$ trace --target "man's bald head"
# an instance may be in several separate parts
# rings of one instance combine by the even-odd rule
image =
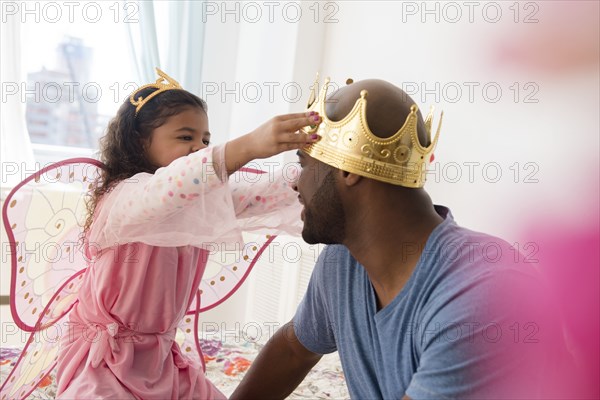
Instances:
[[[410,108],[415,102],[404,91],[388,82],[381,80],[372,79],[355,82],[341,88],[329,96],[326,102],[326,113],[328,118],[333,121],[338,121],[344,118],[352,109],[362,90],[367,90],[367,119],[370,130],[378,137],[385,138],[392,136],[402,127],[410,113]],[[421,146],[429,146],[429,140],[421,113],[419,110],[418,115],[417,130]]]

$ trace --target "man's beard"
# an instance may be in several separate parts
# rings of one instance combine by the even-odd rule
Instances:
[[[305,205],[304,224],[302,236],[305,241],[310,244],[315,244],[319,243],[328,244],[341,244],[345,236],[345,215],[340,197],[335,185],[334,171],[332,170],[325,177],[322,184],[309,202],[310,206]]]

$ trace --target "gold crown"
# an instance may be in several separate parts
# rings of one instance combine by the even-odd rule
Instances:
[[[425,184],[427,168],[433,160],[433,152],[438,141],[443,113],[441,114],[440,121],[435,137],[428,147],[424,147],[420,144],[417,133],[418,111],[417,105],[412,105],[408,116],[404,124],[395,134],[388,138],[381,138],[373,134],[368,126],[366,109],[368,91],[363,89],[353,108],[342,120],[335,122],[328,119],[325,109],[325,103],[330,79],[327,77],[317,99],[315,94],[318,82],[318,74],[317,80],[312,88],[307,110],[318,112],[322,118],[320,125],[302,129],[306,133],[318,132],[322,139],[305,147],[304,151],[312,157],[336,168],[380,181],[412,188],[421,188]],[[431,129],[433,118],[433,107],[425,121],[427,139],[431,142]]]
[[[158,68],[156,68],[156,71],[159,76],[155,83],[146,84],[142,86],[133,92],[130,96],[130,101],[132,105],[136,107],[136,115],[147,102],[154,97],[160,93],[168,90],[177,89],[183,89],[179,83],[164,72]],[[150,94],[146,98],[138,97],[136,101],[135,95],[142,90],[150,87],[158,89]]]

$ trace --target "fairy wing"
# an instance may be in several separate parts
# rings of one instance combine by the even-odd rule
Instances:
[[[95,160],[86,158],[76,158],[53,164],[31,175],[13,189],[5,200],[2,211],[4,226],[7,232],[11,265],[10,306],[14,322],[20,329],[32,333],[14,367],[0,389],[0,399],[25,398],[35,389],[44,378],[49,379],[49,375],[56,363],[58,348],[57,342],[66,331],[58,322],[74,306],[86,267],[85,254],[80,248],[83,223],[86,214],[85,197],[92,184],[99,176],[103,164]]]
[[[203,278],[200,284],[200,293],[202,300],[202,304],[199,311],[202,312],[212,309],[225,301],[235,293],[241,286],[249,275],[254,266],[276,236],[267,234],[262,237],[262,241],[248,242],[236,249],[221,249],[218,251],[212,252],[208,259]],[[196,304],[194,301],[187,313],[191,313],[196,309]]]
[[[198,329],[199,324],[200,302],[200,291],[198,290],[194,298],[194,302],[196,306],[194,310],[186,315],[180,322],[177,328],[176,340],[183,354],[190,358],[199,359],[202,365],[204,370],[206,370],[205,362],[199,340]]]
[[[101,163],[93,159],[77,158],[53,164],[31,175],[13,189],[7,197],[3,206],[3,222],[8,236],[11,264],[10,304],[12,316],[17,326],[24,331],[31,332],[40,328],[35,325],[41,320],[46,324],[51,324],[61,318],[74,304],[79,285],[74,281],[64,288],[64,283],[86,266],[85,254],[82,250],[81,237],[86,210],[85,197],[94,180],[98,178],[102,167]],[[51,310],[46,307],[55,294],[57,287],[61,287],[62,291]],[[48,313],[48,317],[40,318],[42,312]]]
[[[0,388],[0,400],[20,398],[25,399],[45,380],[51,380],[50,374],[56,365],[59,347],[58,343],[63,335],[68,334],[68,327],[66,323],[60,324],[58,315],[64,315],[75,302],[67,301],[70,305],[65,311],[51,312],[55,310],[64,310],[65,300],[70,298],[74,289],[80,286],[85,269],[82,269],[65,281],[56,291],[48,303],[40,313],[38,320],[13,368]]]
[[[265,235],[262,243],[254,242],[246,242],[243,248],[226,251],[216,251],[211,253],[208,258],[206,267],[200,287],[185,316],[179,323],[177,333],[179,346],[183,354],[194,359],[199,359],[202,364],[204,371],[206,371],[205,356],[202,350],[202,344],[208,344],[205,342],[201,342],[198,330],[200,313],[211,309],[221,304],[234,294],[241,286],[249,275],[253,267],[267,249],[270,243],[275,239],[276,235]],[[229,255],[230,260],[225,261]]]

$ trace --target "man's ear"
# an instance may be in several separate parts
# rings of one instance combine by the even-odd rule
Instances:
[[[344,171],[340,170],[340,176],[342,181],[347,187],[353,186],[357,184],[361,181],[363,177],[357,174]]]

